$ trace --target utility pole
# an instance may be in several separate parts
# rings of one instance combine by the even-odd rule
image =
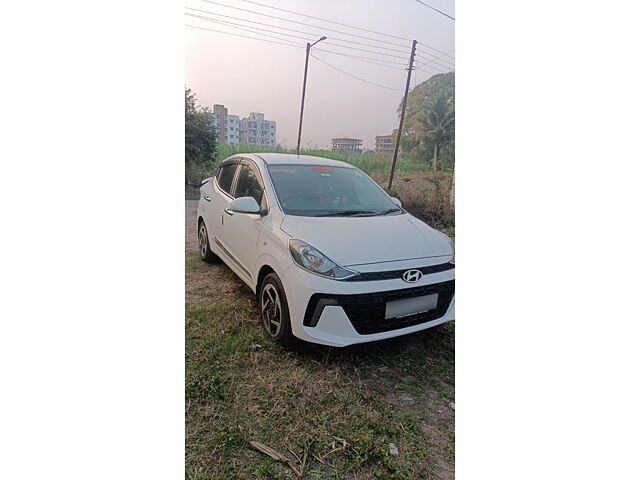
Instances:
[[[394,153],[389,182],[387,190],[391,190],[397,158],[404,119],[411,76],[411,71],[412,73],[417,41],[413,39],[412,49],[410,57],[404,97],[399,125]]]
[[[306,50],[306,55],[305,64],[303,85],[300,116],[298,136],[297,143],[297,148],[296,150],[298,156],[300,151],[301,135],[302,125],[304,106],[306,87],[307,76],[309,55],[311,47],[316,44],[326,39],[327,37],[323,36],[313,44],[307,43]]]

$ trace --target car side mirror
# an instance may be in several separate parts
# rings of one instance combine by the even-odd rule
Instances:
[[[395,197],[391,197],[391,199],[398,207],[402,208],[402,204],[401,200]]]
[[[252,214],[261,214],[263,213],[261,209],[256,200],[252,197],[240,197],[235,199],[231,202],[229,206],[229,210],[239,213]]]

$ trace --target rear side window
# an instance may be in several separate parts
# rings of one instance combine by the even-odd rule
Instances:
[[[218,184],[221,189],[230,195],[232,181],[238,164],[232,164],[228,165],[222,166],[218,174],[217,179]]]
[[[239,174],[235,192],[235,198],[246,197],[253,197],[259,205],[261,204],[263,193],[262,187],[253,170],[247,166],[243,165]]]

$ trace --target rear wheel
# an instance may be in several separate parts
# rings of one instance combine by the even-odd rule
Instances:
[[[289,311],[285,292],[279,277],[274,273],[270,273],[264,279],[261,285],[259,293],[259,303],[264,328],[268,335],[275,341],[286,347],[291,346],[296,343],[296,337],[292,334]]]
[[[206,227],[204,221],[201,221],[198,230],[199,252],[202,260],[208,263],[215,263],[219,258],[212,252],[210,248],[209,239]]]

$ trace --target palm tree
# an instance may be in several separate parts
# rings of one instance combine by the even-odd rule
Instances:
[[[453,138],[455,123],[455,106],[453,97],[449,97],[444,94],[440,94],[435,96],[425,98],[424,107],[418,120],[426,137],[430,138],[433,142],[433,156],[432,161],[433,171],[437,170],[437,165],[438,153],[441,147]]]

